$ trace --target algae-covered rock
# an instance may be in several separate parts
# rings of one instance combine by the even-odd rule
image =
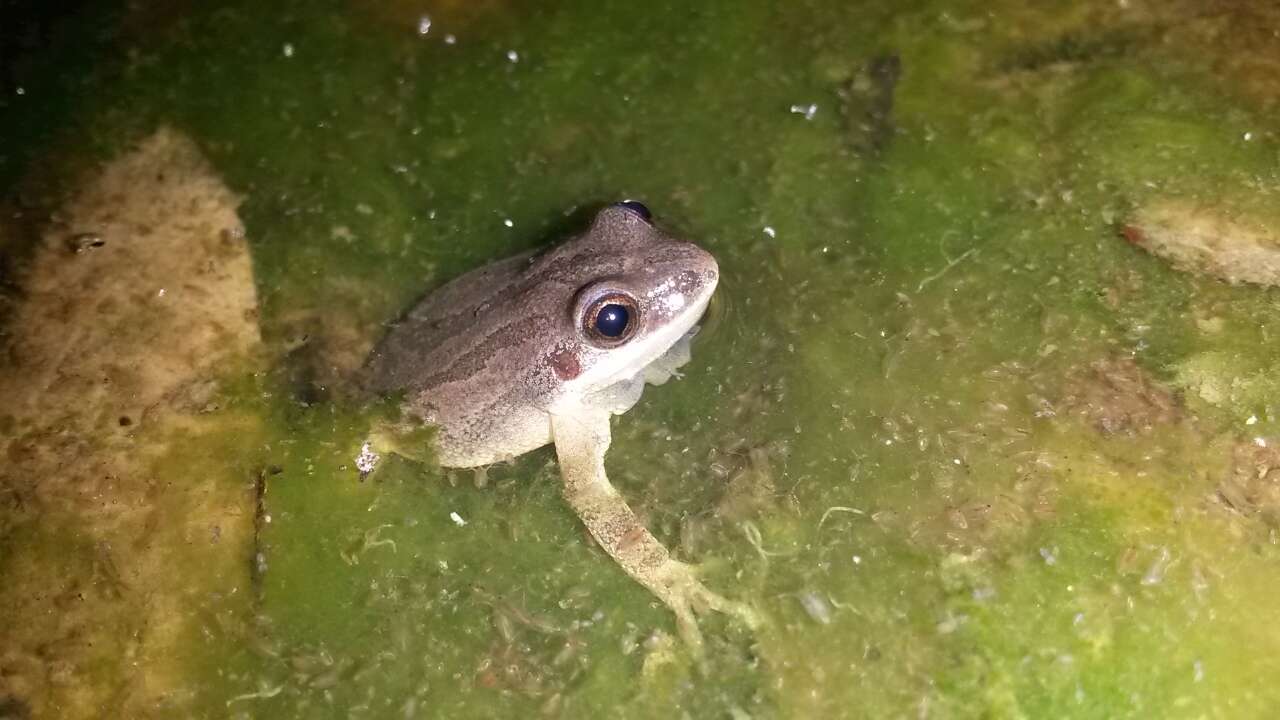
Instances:
[[[1122,228],[1123,237],[1132,243],[1171,263],[1180,270],[1212,276],[1231,283],[1250,283],[1271,286],[1280,285],[1280,233],[1256,221],[1226,216],[1220,209],[1180,200],[1158,200],[1141,207]]]
[[[1268,406],[1272,406],[1280,395],[1280,368],[1241,357],[1237,354],[1223,351],[1206,351],[1186,358],[1175,366],[1174,382],[1205,402],[1235,411],[1242,416],[1252,412],[1264,412]]]
[[[241,479],[224,477],[233,465],[212,446],[185,454],[176,443],[253,420],[229,417],[214,405],[219,377],[250,359],[259,344],[252,268],[235,198],[188,137],[163,128],[103,168],[55,215],[19,284],[21,291],[8,322],[5,352],[0,358],[0,490],[7,499],[0,516],[0,708],[24,708],[37,717],[134,716],[174,691],[175,662],[195,602],[213,587],[232,592],[246,571],[253,526],[252,496]]]

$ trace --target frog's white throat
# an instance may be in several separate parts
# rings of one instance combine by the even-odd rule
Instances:
[[[638,402],[645,384],[660,385],[673,377],[679,377],[678,368],[691,360],[691,341],[699,329],[697,323],[706,310],[711,295],[708,291],[694,303],[686,306],[680,314],[642,339],[643,348],[618,348],[616,358],[606,354],[596,359],[596,364],[567,386],[567,391],[552,409],[553,413],[604,411],[613,414],[623,414]]]

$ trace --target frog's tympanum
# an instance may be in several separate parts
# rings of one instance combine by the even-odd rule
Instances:
[[[689,342],[718,282],[718,265],[712,256],[695,245],[670,237],[652,224],[645,206],[629,201],[603,208],[585,233],[540,253],[513,257],[469,272],[430,294],[384,337],[366,364],[366,385],[376,393],[404,392],[404,413],[437,428],[436,458],[447,467],[475,467],[496,463],[554,442],[568,501],[592,535],[626,572],[660,598],[675,614],[680,632],[697,652],[702,646],[693,612],[708,609],[731,613],[754,625],[752,609],[711,592],[644,527],[605,475],[604,457],[610,443],[610,416],[624,413],[638,402],[645,384],[664,384],[690,356]],[[414,448],[383,447],[411,457]]]

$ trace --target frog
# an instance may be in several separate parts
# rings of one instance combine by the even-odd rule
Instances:
[[[563,242],[485,265],[462,275],[426,295],[381,337],[361,369],[364,388],[381,396],[397,396],[405,423],[434,428],[434,460],[445,468],[483,468],[553,444],[566,501],[599,546],[631,577],[672,610],[678,632],[697,657],[704,656],[697,615],[712,611],[735,617],[754,630],[762,620],[751,605],[724,597],[704,586],[696,566],[677,559],[643,524],[606,475],[605,457],[611,443],[611,420],[636,406],[646,385],[660,385],[680,375],[679,368],[692,360],[691,342],[720,280],[716,258],[696,244],[674,237],[656,224],[647,205],[628,199],[598,209],[585,231]],[[414,459],[423,457],[422,447],[404,447],[405,424],[375,427],[361,455],[377,457],[380,449]]]

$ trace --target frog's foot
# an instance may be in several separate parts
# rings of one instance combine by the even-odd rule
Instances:
[[[763,623],[756,611],[746,604],[726,598],[708,589],[701,581],[697,567],[669,558],[659,567],[654,570],[649,578],[636,578],[653,592],[673,611],[681,637],[700,656],[702,652],[703,642],[694,614],[710,611],[720,612],[737,618],[754,631]]]

